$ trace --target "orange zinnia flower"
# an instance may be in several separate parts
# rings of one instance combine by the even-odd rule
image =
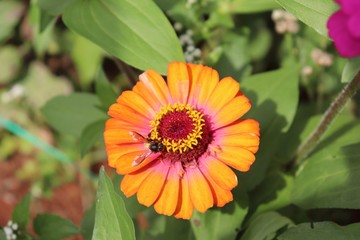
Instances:
[[[200,212],[204,212],[213,205],[222,206],[233,200],[231,191],[237,184],[237,178],[235,174],[228,166],[241,171],[248,171],[255,158],[254,153],[258,150],[259,140],[259,126],[257,121],[250,119],[239,120],[251,107],[250,101],[239,90],[240,84],[231,77],[227,77],[219,81],[219,76],[217,71],[203,65],[175,62],[170,64],[168,69],[167,84],[157,72],[149,70],[140,75],[140,80],[134,87],[132,91],[124,91],[110,108],[108,114],[112,117],[107,121],[104,135],[109,165],[117,169],[118,174],[125,174],[121,184],[121,189],[127,197],[137,194],[137,198],[140,203],[146,206],[154,205],[155,210],[160,214],[173,215],[177,218],[190,219],[194,207]]]

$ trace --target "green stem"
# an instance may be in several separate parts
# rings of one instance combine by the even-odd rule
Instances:
[[[352,81],[347,84],[337,97],[332,103],[323,116],[317,127],[314,130],[299,148],[298,148],[294,162],[296,167],[312,152],[319,142],[332,122],[333,122],[336,117],[340,113],[344,106],[347,102],[356,92],[359,88],[360,84],[360,71]]]

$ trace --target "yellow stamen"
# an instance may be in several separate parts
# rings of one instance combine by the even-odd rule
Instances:
[[[203,126],[205,125],[205,121],[202,113],[194,109],[188,104],[175,103],[174,105],[169,104],[162,107],[156,114],[154,118],[150,123],[151,131],[151,136],[150,134],[151,139],[155,140],[162,143],[165,147],[167,152],[177,152],[182,153],[194,148],[194,146],[198,146],[199,141],[197,140],[202,138],[203,130]],[[184,109],[191,120],[192,120],[193,128],[192,132],[188,134],[185,138],[178,140],[163,138],[159,135],[158,128],[163,117],[169,112],[184,111]]]

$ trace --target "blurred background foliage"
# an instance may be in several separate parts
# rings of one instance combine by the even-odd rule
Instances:
[[[348,61],[338,56],[327,34],[324,22],[337,7],[332,1],[322,0],[317,3],[311,1],[259,0],[178,0],[132,1],[30,0],[26,1],[2,0],[0,4],[0,118],[0,165],[2,169],[11,169],[10,174],[0,173],[0,182],[27,182],[26,190],[36,199],[51,199],[55,197],[57,187],[71,183],[79,186],[78,191],[80,217],[74,217],[66,211],[58,213],[63,217],[70,218],[77,226],[65,219],[44,214],[34,220],[33,230],[40,236],[50,236],[41,226],[47,222],[54,224],[46,227],[63,226],[64,232],[54,233],[54,240],[82,233],[83,239],[91,239],[95,210],[94,203],[99,167],[107,161],[102,137],[107,109],[121,92],[132,87],[143,70],[152,68],[165,75],[168,62],[176,60],[199,63],[210,66],[219,71],[221,77],[230,76],[238,80],[253,103],[253,108],[248,116],[260,120],[262,132],[261,149],[257,155],[257,160],[249,173],[238,173],[239,185],[234,191],[234,202],[221,209],[211,209],[205,214],[195,213],[191,221],[183,221],[155,214],[152,208],[146,209],[138,204],[135,197],[124,200],[127,212],[134,222],[137,239],[276,239],[300,239],[299,232],[311,235],[312,223],[318,221],[332,221],[319,224],[320,231],[334,231],[328,239],[349,239],[342,236],[359,236],[359,231],[349,224],[359,221],[359,179],[358,148],[359,116],[359,95],[344,111],[314,155],[310,156],[309,164],[301,166],[301,173],[295,177],[293,171],[288,168],[298,146],[315,126],[320,116],[342,88],[344,82],[350,81],[359,65],[358,59]],[[121,208],[124,204],[116,194],[109,179],[103,173],[100,182],[105,198]],[[3,190],[1,202],[12,209],[25,191],[12,196],[10,191],[17,190],[9,187],[9,191]],[[125,199],[118,188],[121,177],[114,175],[112,170],[106,169],[113,178],[115,191]],[[314,13],[300,10],[305,6],[324,9],[314,21]],[[340,171],[337,176],[326,177],[327,171]],[[323,161],[330,157],[341,159],[331,164]],[[299,10],[296,17],[282,8]],[[9,214],[0,223],[5,226]],[[106,206],[96,206],[96,210],[104,208],[106,213]],[[115,213],[113,225],[119,221]],[[313,179],[324,177],[328,182]],[[26,200],[21,209],[29,206]],[[320,239],[316,236],[302,239]]]

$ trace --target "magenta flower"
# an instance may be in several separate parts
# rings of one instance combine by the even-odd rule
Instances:
[[[349,58],[354,57],[360,56],[360,0],[334,0],[340,5],[340,9],[332,15],[329,19],[327,23],[327,27],[329,30],[329,35],[334,41],[335,46],[341,56]]]

